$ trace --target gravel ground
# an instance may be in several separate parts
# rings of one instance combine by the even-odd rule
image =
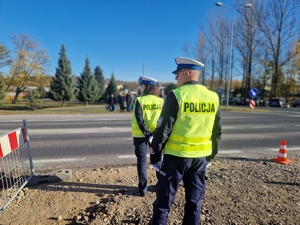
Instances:
[[[0,216],[0,224],[6,225],[33,224],[39,225],[56,224],[63,225],[67,224],[116,225],[148,224],[152,214],[152,204],[155,198],[155,187],[156,179],[154,169],[149,167],[149,191],[145,197],[140,197],[136,194],[137,177],[135,164],[126,166],[120,166],[80,170],[73,170],[71,179],[55,183],[48,183],[24,189],[19,195]],[[300,224],[300,155],[288,156],[293,162],[289,165],[278,164],[267,158],[239,159],[218,158],[207,170],[207,190],[202,208],[201,224],[210,225],[260,224],[285,225]],[[169,215],[168,225],[177,225],[181,224],[184,202],[184,190],[181,186]]]

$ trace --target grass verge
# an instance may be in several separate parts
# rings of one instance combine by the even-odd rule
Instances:
[[[42,109],[34,110],[28,109],[27,102],[20,102],[16,104],[8,103],[3,103],[0,107],[0,115],[26,114],[102,114],[110,112],[105,109],[106,103],[98,104],[100,103],[94,103],[86,105],[80,102],[67,102],[63,108],[60,102],[47,101],[42,104]],[[221,106],[221,111],[233,111],[256,112],[269,112],[268,108],[258,108],[252,109],[248,107],[239,107],[229,106],[227,109],[226,106]],[[119,113],[119,110],[115,111]]]

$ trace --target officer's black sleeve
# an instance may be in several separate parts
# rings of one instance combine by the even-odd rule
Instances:
[[[206,159],[209,161],[213,159],[217,155],[222,132],[221,125],[221,119],[220,108],[218,108],[218,110],[215,116],[215,119],[212,134],[212,155],[208,156]]]
[[[153,139],[151,145],[152,148],[155,153],[160,153],[164,147],[171,133],[172,129],[173,126],[177,118],[177,114],[179,109],[178,103],[175,96],[173,92],[169,92],[166,98],[159,120],[158,119],[156,130],[155,128]]]
[[[143,116],[142,108],[138,100],[136,100],[135,113],[135,118],[136,116],[137,123],[140,129],[147,139],[148,139],[151,134],[149,130],[144,121]]]

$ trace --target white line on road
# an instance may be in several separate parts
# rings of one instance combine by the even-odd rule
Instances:
[[[84,157],[82,158],[68,158],[52,159],[45,159],[33,160],[33,163],[50,163],[65,162],[71,162],[80,161],[84,161],[87,159]]]
[[[240,150],[236,150],[232,149],[233,150],[219,150],[217,156],[220,155],[234,154],[247,153],[246,149]],[[251,149],[247,149],[248,150],[252,150],[259,151],[263,150],[264,152],[271,151],[279,151],[279,148],[275,149],[275,148],[268,149],[260,148],[255,148]],[[136,156],[134,155],[118,155],[117,158],[120,159],[129,159],[136,158]],[[287,151],[300,151],[300,147],[290,147],[292,148],[287,148]],[[149,154],[147,154],[147,157],[149,157]]]
[[[222,126],[222,130],[226,130],[235,129],[237,128],[234,126]]]
[[[127,159],[136,158],[136,156],[134,155],[118,155],[117,158],[120,159]],[[147,154],[147,157],[149,157],[149,154]]]
[[[287,146],[286,148],[287,152],[290,151],[300,151],[300,147],[291,147],[291,148]],[[274,148],[268,150],[272,151],[279,151],[280,147],[276,149]]]
[[[46,134],[56,135],[67,134],[79,134],[98,133],[114,133],[119,132],[117,133],[126,132],[131,132],[131,128],[129,127],[103,127],[99,128],[84,128],[76,129],[72,128],[66,129],[28,129],[29,136],[30,135],[37,134],[41,135]]]
[[[87,160],[86,157],[82,157],[80,158],[69,158],[51,159],[41,159],[33,160],[33,163],[36,164],[52,163],[65,162],[76,162],[85,161]],[[234,154],[247,153],[246,149],[241,150],[233,149],[231,150],[219,150],[219,151],[217,155],[223,155]],[[270,151],[275,152],[279,151],[279,148],[273,148],[269,149],[259,148],[252,148],[254,149],[249,149],[252,150],[259,151],[263,150],[265,152]],[[117,158],[120,159],[131,159],[136,158],[136,156],[132,154],[130,155],[118,155]],[[300,147],[290,147],[292,148],[287,148],[287,151],[300,151]],[[148,153],[147,155],[148,159],[150,156]]]
[[[218,155],[219,154],[233,154],[242,153],[242,151],[238,150],[226,150],[222,151],[219,151]],[[125,159],[136,158],[136,156],[134,155],[118,155],[118,157],[116,158],[121,159]],[[147,157],[150,157],[149,153],[148,155],[147,153]]]
[[[257,129],[266,128],[274,128],[278,127],[273,125],[271,126],[254,126],[253,128]]]
[[[79,128],[73,129],[75,128],[55,129],[28,129],[29,136],[30,135],[51,135],[72,134],[80,134],[111,133],[122,133],[131,132],[131,127],[99,127],[97,128]],[[237,125],[235,126],[222,126],[223,131],[224,130],[243,130],[249,126],[243,125]],[[253,128],[259,129],[268,128],[274,129],[275,128],[281,128],[279,127],[283,125],[271,125],[267,126],[254,126]],[[291,127],[300,127],[300,125],[296,124],[295,125],[291,125]],[[3,130],[3,132],[7,132],[9,131]],[[237,136],[236,134],[233,135]]]

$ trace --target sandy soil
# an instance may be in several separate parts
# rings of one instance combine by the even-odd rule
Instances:
[[[73,170],[71,179],[53,183],[45,183],[41,185],[25,188],[0,216],[0,225],[23,225],[74,224],[95,224],[99,225],[106,224],[148,224],[152,214],[152,204],[155,199],[155,189],[156,179],[154,170],[149,165],[149,191],[145,197],[140,197],[136,195],[137,176],[135,164],[119,167],[96,168],[81,170]],[[290,156],[293,161],[291,165],[284,165],[273,162],[268,158],[246,159],[217,159],[207,171],[207,190],[202,209],[201,224],[231,225],[238,224],[300,224],[300,155]],[[181,225],[184,203],[184,190],[181,186],[169,216],[168,225]]]

